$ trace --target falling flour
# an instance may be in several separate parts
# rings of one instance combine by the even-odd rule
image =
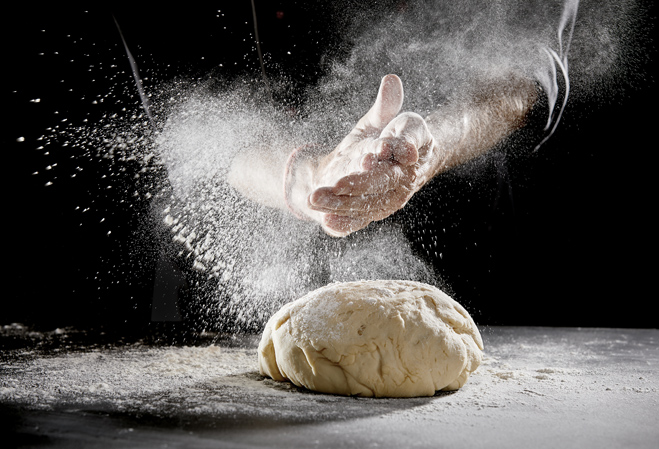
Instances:
[[[335,58],[324,60],[324,76],[306,89],[295,115],[272,103],[259,79],[240,77],[228,82],[219,76],[154,81],[148,93],[149,115],[135,103],[121,114],[111,113],[89,124],[60,123],[39,139],[39,148],[47,155],[58,145],[80,150],[77,156],[105,162],[108,172],[100,181],[104,196],[112,192],[116,206],[138,209],[143,222],[130,245],[144,258],[168,259],[188,274],[190,295],[185,314],[200,330],[220,328],[236,332],[260,330],[270,315],[286,303],[330,282],[366,279],[408,279],[442,286],[432,267],[419,256],[407,236],[406,223],[388,220],[339,241],[326,237],[315,224],[301,222],[285,212],[256,204],[237,193],[226,180],[233,157],[247,148],[288,153],[300,142],[315,142],[333,147],[371,105],[381,75],[399,73],[407,90],[404,108],[425,115],[449,101],[459,101],[475,79],[496,77],[513,71],[537,79],[547,97],[547,127],[557,122],[562,100],[608,94],[616,90],[624,78],[631,77],[642,52],[645,33],[640,32],[644,9],[635,1],[612,2],[604,6],[588,1],[489,2],[475,0],[464,2],[407,2],[402,11],[397,3],[373,9],[337,1],[332,16],[345,37]],[[131,91],[132,77],[128,77],[102,99],[109,101]],[[291,85],[271,72],[271,87],[276,94],[286,93]],[[423,223],[423,207],[412,212],[411,223]],[[112,233],[112,217],[100,216],[109,237]],[[111,277],[122,280],[124,267],[117,267]],[[81,215],[95,205],[80,204]],[[444,192],[433,194],[440,203]]]

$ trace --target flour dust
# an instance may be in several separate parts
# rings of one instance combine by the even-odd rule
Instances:
[[[217,79],[167,80],[152,88],[149,93],[155,129],[139,105],[94,123],[50,130],[60,143],[64,137],[91,157],[103,158],[116,165],[119,178],[127,165],[137,166],[133,180],[122,187],[121,202],[148,201],[151,210],[147,222],[155,223],[153,232],[162,238],[155,251],[194,275],[194,292],[187,306],[191,316],[199,315],[202,328],[220,328],[238,331],[258,329],[279,306],[329,282],[365,279],[408,279],[439,284],[432,268],[418,256],[405,236],[404,225],[393,220],[375,224],[342,240],[326,237],[317,225],[297,220],[287,212],[257,204],[238,193],[226,181],[234,156],[247,150],[292,151],[296,143],[315,142],[335,146],[372,104],[381,77],[388,73],[400,74],[407,95],[403,108],[425,115],[449,101],[459,101],[475,80],[515,72],[536,79],[547,96],[547,129],[560,118],[557,112],[570,93],[581,98],[614,91],[620,79],[630,74],[640,54],[629,35],[639,31],[635,21],[643,12],[636,2],[625,1],[602,7],[586,2],[571,1],[503,2],[386,2],[380,6],[337,3],[331,18],[344,30],[345,40],[323,62],[324,77],[308,87],[304,98],[296,99],[301,108],[294,113],[272,104],[259,79],[239,78],[229,83]],[[275,94],[286,92],[287,80],[270,73]],[[538,142],[546,135],[546,129],[539,133]]]

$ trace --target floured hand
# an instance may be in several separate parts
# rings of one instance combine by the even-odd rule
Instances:
[[[339,237],[347,235],[366,226],[373,221],[382,220],[403,207],[408,201],[435,173],[439,164],[440,155],[434,139],[422,117],[413,113],[399,113],[403,100],[403,89],[401,80],[396,75],[387,75],[382,80],[376,101],[370,110],[360,120],[355,127],[331,153],[321,159],[314,172],[312,188],[306,206],[310,211],[309,216],[320,222],[327,234]]]

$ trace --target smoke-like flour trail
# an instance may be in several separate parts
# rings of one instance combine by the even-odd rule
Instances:
[[[286,147],[282,137],[291,135],[291,124],[283,120],[279,111],[250,100],[250,90],[237,88],[220,96],[214,95],[198,87],[171,112],[157,140],[157,150],[167,171],[172,193],[160,198],[160,208],[157,212],[193,268],[216,280],[218,288],[209,293],[212,299],[207,306],[215,309],[212,314],[229,325],[248,328],[261,325],[282,304],[328,282],[354,280],[364,278],[409,278],[432,281],[432,273],[412,251],[400,229],[392,225],[369,233],[360,233],[343,241],[325,237],[317,225],[299,220],[286,212],[262,206],[244,198],[225,181],[232,157],[241,149],[257,147],[271,148]]]
[[[105,118],[101,123],[52,132],[59,137],[69,132],[73,143],[117,164],[139,164],[138,176],[126,189],[149,199],[157,233],[165,239],[157,250],[186,269],[196,271],[200,285],[188,310],[200,316],[201,327],[238,331],[258,328],[284,303],[328,282],[394,278],[440,283],[431,268],[414,252],[401,224],[394,219],[375,224],[344,239],[329,238],[315,224],[298,220],[288,213],[247,200],[226,181],[234,156],[248,150],[291,152],[298,143],[315,142],[331,147],[337,144],[373,102],[381,76],[396,72],[404,82],[406,98],[403,108],[424,116],[450,101],[459,101],[474,81],[513,72],[535,79],[546,95],[546,129],[539,132],[536,145],[554,128],[568,95],[588,97],[613,90],[637,57],[629,36],[635,30],[633,18],[641,12],[634,1],[611,2],[543,1],[518,2],[490,1],[444,2],[432,1],[388,5],[337,4],[332,20],[344,30],[345,39],[333,60],[325,63],[326,76],[308,88],[299,113],[293,116],[274,104],[257,81],[238,79],[231,83],[169,80],[152,89],[150,98],[156,131],[141,111]],[[270,73],[273,92],[286,92],[287,83]],[[511,140],[508,147],[518,150],[521,145]]]

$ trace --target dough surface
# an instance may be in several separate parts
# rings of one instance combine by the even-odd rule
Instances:
[[[468,377],[481,363],[483,344],[480,334],[472,318],[460,304],[438,289],[427,284],[409,281],[376,280],[329,284],[283,306],[266,324],[258,350],[258,361],[261,374],[279,381],[289,381],[298,386],[325,393],[374,397],[400,397],[433,396],[437,390],[454,390],[463,386]]]

